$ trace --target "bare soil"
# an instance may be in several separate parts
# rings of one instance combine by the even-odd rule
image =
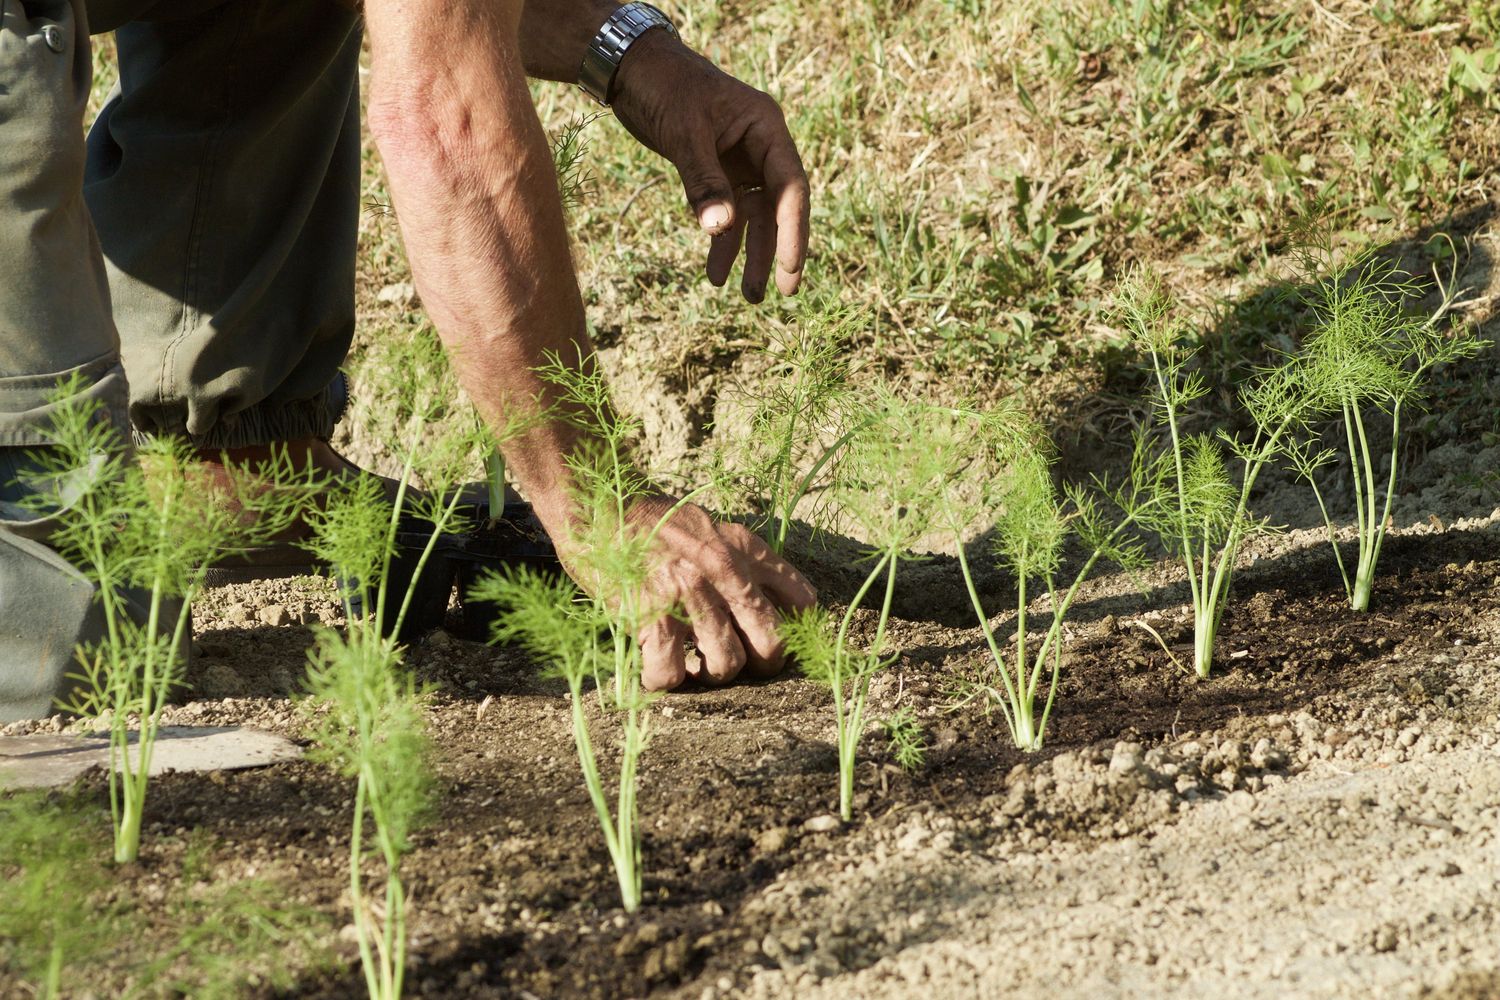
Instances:
[[[1203,995],[1209,982],[1230,995],[1372,995],[1493,996],[1500,985],[1495,888],[1500,887],[1500,682],[1500,510],[1491,518],[1392,539],[1378,608],[1363,616],[1348,611],[1327,551],[1298,534],[1243,570],[1221,638],[1221,672],[1204,682],[1179,671],[1131,616],[1173,599],[1166,569],[1144,597],[1125,579],[1101,579],[1081,604],[1046,752],[1027,757],[1008,747],[999,715],[944,710],[951,687],[981,664],[980,638],[940,586],[906,605],[896,636],[906,655],[875,684],[876,711],[915,706],[931,748],[924,769],[903,774],[875,734],[865,740],[855,823],[835,823],[836,763],[827,695],[800,678],[671,695],[660,703],[642,780],[647,905],[626,918],[577,769],[563,694],[519,654],[433,633],[411,651],[416,670],[439,690],[432,718],[442,795],[405,868],[413,899],[410,993],[423,996],[991,995],[1047,986],[1056,995]],[[304,762],[252,772],[168,775],[154,785],[143,863],[122,872],[121,896],[160,900],[192,843],[220,881],[269,876],[295,901],[348,922],[346,858],[351,788],[319,765]],[[250,723],[296,736],[300,728],[289,700],[311,632],[291,619],[334,618],[320,581],[284,581],[216,591],[198,610],[197,694],[168,712],[172,724]],[[340,936],[341,971],[308,973],[293,996],[354,997],[363,994],[352,943]],[[837,543],[805,561],[826,595],[837,598],[850,569]],[[1155,626],[1174,647],[1192,641],[1185,627],[1159,615]],[[103,776],[91,776],[84,794],[105,806]],[[1006,601],[1006,580],[987,580],[993,608]],[[938,556],[917,571],[937,581],[947,567]]]

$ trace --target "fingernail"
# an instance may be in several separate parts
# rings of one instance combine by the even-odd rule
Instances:
[[[704,209],[700,217],[700,225],[707,231],[716,232],[724,227],[728,223],[729,215],[727,207],[722,204],[714,204]]]

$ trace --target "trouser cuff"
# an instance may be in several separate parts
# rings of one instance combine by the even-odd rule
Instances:
[[[57,394],[61,386],[74,378],[79,382],[83,399],[97,400],[100,413],[125,431],[128,393],[123,369],[116,356],[112,354],[70,369],[55,373],[0,377],[0,447],[38,447],[48,444],[53,415],[61,404]]]
[[[290,401],[265,401],[233,414],[222,417],[212,429],[202,434],[180,433],[195,449],[214,451],[266,445],[311,437],[323,440],[329,439],[347,407],[349,393],[347,377],[341,371],[326,388],[310,399]],[[134,434],[137,443],[153,436],[153,432],[137,430]]]

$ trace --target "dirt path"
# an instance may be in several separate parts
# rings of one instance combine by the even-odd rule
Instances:
[[[1093,848],[1073,844],[995,859],[940,851],[907,833],[908,849],[840,871],[838,861],[796,876],[826,893],[797,914],[802,927],[829,926],[856,909],[880,917],[883,931],[900,944],[866,968],[814,981],[815,972],[794,966],[755,975],[751,996],[864,997],[1045,995],[1067,997],[1495,997],[1500,989],[1500,732],[1492,731],[1474,746],[1391,765],[1319,762],[1296,778],[1255,796],[1246,791],[1197,807],[1175,824]]]

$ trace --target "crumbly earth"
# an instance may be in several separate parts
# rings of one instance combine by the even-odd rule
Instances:
[[[864,744],[855,822],[839,824],[827,696],[800,678],[674,695],[660,702],[642,780],[647,906],[629,918],[618,909],[608,862],[577,773],[564,697],[520,655],[433,633],[410,651],[415,669],[438,689],[432,717],[441,796],[406,865],[413,901],[410,994],[429,997],[998,996],[1042,988],[1057,996],[1495,996],[1500,981],[1500,687],[1500,509],[1487,517],[1407,530],[1390,542],[1379,604],[1366,616],[1348,611],[1315,531],[1292,532],[1246,561],[1221,641],[1222,670],[1206,683],[1185,676],[1135,621],[1142,608],[1174,605],[1179,585],[1166,565],[1143,581],[1103,577],[1081,599],[1047,750],[1029,758],[1009,748],[998,716],[945,710],[953,684],[980,664],[980,637],[935,582],[951,564],[940,555],[920,568],[935,584],[905,608],[895,636],[905,654],[874,686],[875,714],[912,705],[930,746],[925,768],[905,775],[874,734]],[[334,972],[311,964],[290,996],[355,997],[363,990],[346,922],[350,785],[310,761],[253,772],[167,775],[154,785],[142,864],[121,871],[121,897],[136,899],[147,926],[191,850],[216,880],[271,879],[289,901],[333,917]],[[171,724],[246,723],[297,736],[301,724],[291,700],[313,623],[338,620],[325,585],[305,579],[222,589],[198,605],[195,692],[166,713]],[[847,597],[849,566],[836,541],[804,561],[828,597]],[[89,973],[105,996],[132,983],[129,963],[117,961]],[[1180,658],[1192,640],[1179,615],[1150,619]],[[102,775],[84,779],[83,799],[106,807]],[[1004,579],[985,582],[993,607],[1004,601]]]

